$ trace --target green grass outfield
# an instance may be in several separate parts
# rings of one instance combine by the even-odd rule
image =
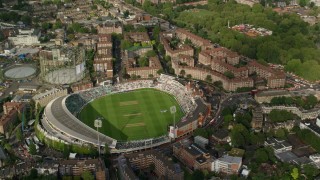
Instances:
[[[90,103],[80,112],[79,117],[81,121],[93,128],[94,120],[95,118],[100,116],[104,118],[102,127],[99,131],[117,140],[136,140],[157,137],[165,134],[168,132],[167,127],[169,124],[173,124],[173,115],[171,115],[169,108],[174,105],[177,107],[176,122],[178,122],[184,115],[179,105],[172,95],[155,89],[141,89],[128,92],[108,95],[95,100]]]

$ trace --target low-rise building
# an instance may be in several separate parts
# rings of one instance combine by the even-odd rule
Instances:
[[[223,156],[215,161],[214,164],[214,171],[217,172],[229,175],[232,174],[238,174],[242,164],[242,159],[241,157],[237,157],[226,155]]]
[[[201,136],[198,136],[194,137],[194,140],[195,144],[196,144],[202,148],[205,149],[208,144],[209,144],[209,140],[208,139]]]
[[[219,129],[213,133],[210,138],[211,142],[220,144],[227,143],[231,142],[231,138],[230,138],[228,130],[224,129]]]
[[[94,69],[96,72],[100,72],[106,75],[107,77],[112,78],[113,76],[113,72],[112,53],[112,38],[111,34],[99,34],[99,41],[97,45],[97,53],[94,58],[94,64],[93,62]]]
[[[189,168],[193,169],[206,170],[211,171],[212,169],[213,158],[208,151],[207,151],[200,147],[195,144],[186,147],[182,144],[181,143],[177,143],[173,145],[173,152],[174,156],[178,158],[183,164]]]
[[[41,31],[36,29],[19,29],[19,31],[17,35],[16,36],[12,36],[8,38],[14,45],[31,45],[38,44],[40,43],[39,39],[41,35]]]
[[[149,61],[148,66],[144,67],[137,67],[136,61],[133,59],[129,59],[126,65],[126,70],[129,75],[143,78],[150,78],[159,77],[159,74],[157,73],[162,67],[158,57],[151,57],[147,60]]]
[[[60,161],[59,166],[59,174],[62,176],[80,176],[84,171],[88,171],[95,175],[96,179],[99,180],[103,180],[107,179],[107,170],[105,166],[103,161],[100,159],[88,159],[84,160],[66,160]]]
[[[91,80],[86,80],[88,81],[84,81],[72,84],[71,86],[72,92],[76,92],[88,89],[93,88],[93,84]]]
[[[127,155],[126,156],[128,159],[132,168],[136,170],[140,169],[144,169],[149,167],[153,164],[155,168],[155,172],[159,178],[169,179],[174,180],[183,180],[184,178],[184,173],[179,164],[176,164],[171,161],[167,157],[160,153],[156,151],[145,151],[145,152]]]
[[[292,145],[288,142],[287,141],[273,138],[269,138],[271,139],[267,139],[264,144],[265,146],[269,146],[273,149],[275,154],[283,153],[284,152],[293,150],[292,149]]]
[[[260,106],[255,108],[252,111],[252,118],[251,125],[253,129],[257,130],[261,130],[263,126],[263,114],[262,109]]]
[[[208,48],[212,48],[213,45],[212,45],[210,41],[205,39],[190,32],[182,28],[178,28],[177,30],[176,28],[175,34],[177,37],[183,41],[186,41],[184,40],[188,39],[196,46],[201,47],[202,50],[204,50]]]
[[[121,179],[126,180],[139,180],[139,178],[135,175],[126,158],[122,155],[120,155],[117,160],[118,162],[118,169],[119,169],[118,171],[120,175]]]
[[[0,133],[7,135],[9,134],[7,134],[10,129],[9,127],[13,125],[16,121],[18,119],[18,115],[23,112],[25,106],[24,103],[11,102],[7,102],[3,104],[3,110],[4,114],[1,116],[0,121]]]
[[[123,33],[123,29],[122,24],[118,21],[107,21],[103,23],[102,23],[97,26],[98,34],[113,34],[111,33],[121,34]]]
[[[273,98],[276,97],[290,97],[291,95],[289,91],[285,90],[271,90],[267,91],[262,91],[255,94],[255,97],[254,97],[257,102],[262,103],[270,103]]]

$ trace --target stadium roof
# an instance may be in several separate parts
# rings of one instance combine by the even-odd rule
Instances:
[[[94,130],[83,123],[70,113],[65,105],[65,100],[67,96],[62,96],[50,102],[45,109],[45,114],[47,118],[51,125],[68,135],[72,137],[89,143],[98,144],[97,137],[98,137],[98,133]],[[115,140],[101,133],[99,133],[100,139],[100,144],[102,145],[106,144],[110,145],[114,144]]]
[[[207,105],[199,98],[195,100],[195,102],[197,105],[196,109],[193,111],[191,115],[189,115],[181,120],[181,121],[177,123],[177,126],[180,127],[184,126],[190,123],[191,122],[198,120],[200,114],[203,114],[204,115],[208,109]]]

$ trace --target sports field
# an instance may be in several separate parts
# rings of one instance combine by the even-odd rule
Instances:
[[[176,118],[176,122],[178,122],[184,114],[183,113],[179,105],[172,95],[155,89],[141,89],[133,91],[109,95],[95,100],[84,107],[84,109],[80,112],[79,117],[83,122],[93,128],[94,120],[95,118],[100,116],[104,118],[102,127],[99,131],[117,140],[136,140],[157,137],[165,134],[169,131],[167,128],[169,124],[173,124],[173,116],[170,112],[170,107],[174,105],[177,107]]]

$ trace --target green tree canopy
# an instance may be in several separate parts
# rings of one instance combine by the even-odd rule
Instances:
[[[92,173],[87,170],[83,171],[83,173],[81,174],[81,178],[84,180],[94,180],[94,175],[93,177]]]

